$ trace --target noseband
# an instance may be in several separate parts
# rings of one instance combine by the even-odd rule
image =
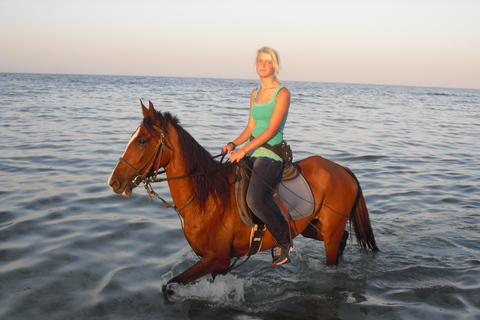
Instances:
[[[160,138],[156,147],[154,151],[146,162],[142,165],[140,169],[137,169],[131,165],[122,157],[118,160],[128,168],[135,173],[135,174],[129,183],[129,185],[132,189],[138,186],[142,181],[146,188],[150,183],[155,181],[157,177],[160,167],[160,163],[165,147],[165,138],[164,131],[160,128],[154,125],[153,128],[160,133]],[[151,172],[152,168],[154,169],[154,176],[148,179],[148,173]],[[148,169],[142,174],[142,172],[148,165]],[[156,166],[154,167],[157,156],[158,158]]]

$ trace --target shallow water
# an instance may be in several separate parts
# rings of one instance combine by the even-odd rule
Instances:
[[[144,190],[138,188],[130,198],[114,194],[106,182],[132,134],[141,120],[140,99],[152,101],[158,109],[176,114],[185,128],[212,154],[218,154],[224,143],[234,138],[246,123],[250,90],[257,85],[257,81],[142,77],[0,74],[0,140],[0,319],[7,319],[302,319],[480,319],[480,143],[480,90],[293,82],[285,82],[292,93],[292,103],[285,134],[293,149],[296,160],[316,153],[349,167],[355,172],[362,185],[380,252],[366,252],[349,242],[338,266],[326,267],[323,243],[298,237],[290,265],[274,268],[268,251],[254,256],[244,266],[212,282],[210,277],[205,277],[190,285],[180,287],[170,303],[166,303],[160,289],[172,275],[177,275],[196,262],[197,258],[184,239],[176,213],[156,200],[150,202]],[[165,184],[154,187],[162,197],[169,198],[169,190]]]

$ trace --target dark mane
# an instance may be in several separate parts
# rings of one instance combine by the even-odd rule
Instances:
[[[179,141],[179,145],[187,170],[187,174],[204,173],[191,178],[193,192],[195,195],[195,200],[199,203],[201,210],[205,209],[207,200],[210,195],[215,199],[217,206],[225,208],[230,205],[230,189],[231,183],[229,179],[233,166],[229,166],[219,169],[221,165],[219,161],[214,160],[211,154],[196,141],[180,124],[179,119],[168,112],[162,113],[157,111],[162,123],[161,125],[165,132],[167,147],[172,148],[173,146],[169,140],[168,129],[168,124],[172,125],[178,133]],[[146,117],[143,122],[146,128],[151,132],[155,132],[151,117]]]

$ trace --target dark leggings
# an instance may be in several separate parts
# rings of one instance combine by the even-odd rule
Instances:
[[[262,220],[278,243],[284,246],[289,246],[288,230],[282,224],[284,219],[277,204],[273,201],[273,195],[274,191],[281,179],[283,163],[269,158],[261,157],[252,157],[253,165],[253,170],[247,192],[247,204],[256,216]]]

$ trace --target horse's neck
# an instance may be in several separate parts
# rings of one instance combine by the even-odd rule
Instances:
[[[186,177],[188,174],[186,165],[179,144],[178,132],[171,126],[168,141],[169,139],[171,147],[170,151],[170,155],[168,163],[164,168],[168,179],[180,177],[185,177],[180,179],[169,180],[168,183],[173,202],[177,208],[184,206],[189,200],[193,194],[191,183],[191,179]],[[183,217],[187,212],[189,210],[180,210]]]
[[[194,193],[196,189],[194,179],[186,176],[199,174],[202,172],[190,172],[188,168],[190,167],[186,162],[181,150],[178,131],[171,127],[169,136],[170,146],[171,146],[168,164],[164,167],[167,177],[171,179],[179,177],[185,177],[180,179],[169,180],[169,187],[173,202],[177,208],[185,206],[180,212],[184,219],[189,220],[193,223],[199,219],[205,219],[205,215],[199,213],[200,210],[205,211],[211,211],[218,207],[218,205],[212,197],[208,196],[205,203],[201,203],[195,199],[196,196],[199,200],[203,196]],[[199,168],[204,166],[198,165]],[[194,197],[193,201],[190,200]]]
[[[170,159],[168,165],[164,167],[166,175],[169,179],[180,177],[186,177],[180,179],[169,180],[168,183],[171,195],[176,207],[180,207],[190,198],[192,194],[192,190],[190,184],[190,179],[185,176],[187,176],[187,172],[186,167],[184,163],[183,158],[181,158],[180,152],[174,152]]]

